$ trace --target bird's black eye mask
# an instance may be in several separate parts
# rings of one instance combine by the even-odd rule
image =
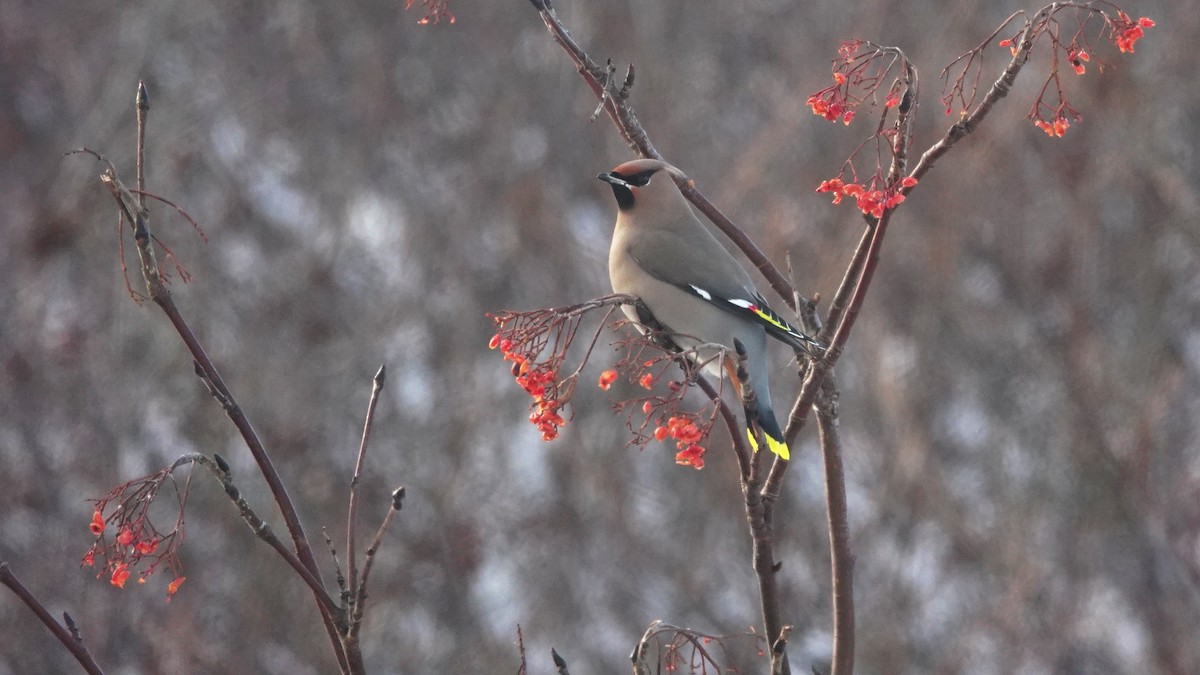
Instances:
[[[631,188],[643,187],[649,184],[652,177],[658,169],[651,169],[627,176],[615,171],[598,175],[599,179],[611,185],[620,210],[624,211],[633,207],[635,201],[633,192]]]
[[[646,170],[624,179],[630,184],[635,187],[642,187],[648,185],[652,177],[656,172],[658,170]]]

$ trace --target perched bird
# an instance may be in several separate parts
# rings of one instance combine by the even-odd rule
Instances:
[[[770,450],[785,460],[791,455],[773,410],[769,391],[766,340],[768,334],[800,350],[811,351],[820,344],[792,328],[768,306],[743,267],[695,215],[672,178],[685,175],[671,164],[651,159],[639,159],[622,164],[597,178],[611,185],[619,209],[609,255],[609,270],[613,291],[638,296],[678,348],[687,349],[710,342],[727,348],[725,359],[714,359],[718,349],[699,347],[696,359],[718,378],[726,368],[736,388],[734,340],[740,341],[747,354],[747,371],[757,396],[757,419],[746,419],[747,433],[754,451],[758,450],[752,423],[761,428]],[[622,307],[631,320],[646,323],[633,306]]]

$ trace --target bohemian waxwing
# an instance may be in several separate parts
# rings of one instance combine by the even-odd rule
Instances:
[[[706,369],[717,378],[734,362],[734,339],[740,340],[747,354],[747,371],[757,396],[757,423],[773,452],[786,460],[791,456],[774,413],[769,392],[766,338],[767,333],[798,349],[810,352],[820,344],[795,330],[769,308],[742,266],[696,217],[674,181],[682,172],[668,163],[650,159],[639,159],[622,164],[597,178],[611,185],[619,208],[609,256],[609,272],[614,292],[638,296],[675,345],[685,350],[707,342],[727,347],[725,364],[713,358],[718,350],[699,348],[696,361],[707,362]],[[629,319],[643,323],[633,306],[622,306]],[[745,420],[751,445],[758,451],[750,419]]]

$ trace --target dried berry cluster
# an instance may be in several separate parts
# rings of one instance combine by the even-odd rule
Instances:
[[[682,405],[684,396],[703,364],[695,363],[695,354],[677,354],[643,335],[630,332],[613,345],[625,354],[614,366],[599,374],[598,387],[607,391],[624,375],[630,383],[651,392],[669,371],[682,366],[683,378],[667,381],[665,393],[629,397],[614,404],[614,410],[626,416],[626,425],[633,434],[630,445],[645,445],[652,441],[674,440],[678,450],[676,462],[699,469],[703,467],[705,448],[701,444],[710,432],[716,417],[716,406],[711,402],[699,411],[688,410]],[[530,312],[505,312],[490,316],[498,330],[489,343],[490,348],[499,350],[505,360],[510,362],[514,379],[532,398],[530,420],[542,434],[543,440],[554,440],[567,420],[561,413],[570,402],[579,374],[590,356],[604,325],[597,329],[577,369],[565,378],[559,378],[568,352],[584,312],[606,306],[611,310],[614,303],[595,301],[568,308],[535,310]],[[619,330],[627,322],[620,321],[614,327]]]
[[[177,465],[173,465],[148,476],[132,480],[112,490],[104,497],[93,501],[95,506],[89,527],[96,540],[83,557],[81,564],[99,568],[98,578],[107,575],[112,585],[123,589],[128,580],[135,575],[139,584],[144,583],[164,563],[174,576],[167,588],[168,601],[185,581],[178,556],[178,549],[183,540],[183,508],[187,493],[177,493],[179,511],[174,527],[165,533],[158,530],[149,517],[150,508],[162,487],[172,480],[171,475]],[[116,533],[110,540],[111,531]]]

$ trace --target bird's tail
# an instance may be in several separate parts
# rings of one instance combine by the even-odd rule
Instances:
[[[777,455],[784,460],[790,460],[790,452],[782,431],[771,408],[764,405],[760,402],[758,406],[757,425],[761,431],[771,452]],[[746,410],[747,435],[752,448],[756,453],[759,448],[751,419],[748,410]]]

